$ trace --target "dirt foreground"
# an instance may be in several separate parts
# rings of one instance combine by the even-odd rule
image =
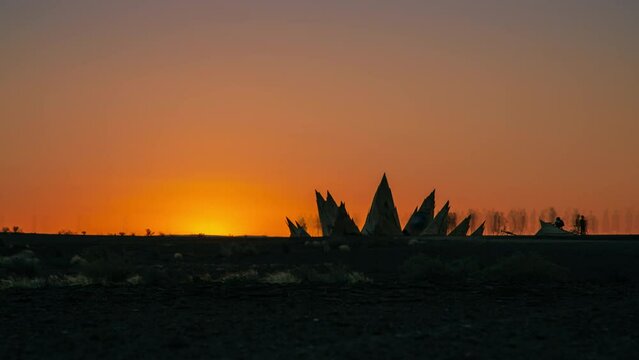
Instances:
[[[124,247],[144,264],[164,265],[195,273],[221,274],[251,268],[261,275],[264,267],[282,269],[309,263],[340,262],[366,275],[370,280],[351,283],[337,281],[265,283],[261,281],[208,281],[198,278],[183,282],[129,283],[98,283],[63,286],[41,285],[32,288],[13,285],[0,291],[0,359],[75,359],[98,358],[118,359],[233,358],[363,358],[508,359],[519,358],[632,359],[639,353],[639,290],[631,269],[624,275],[614,268],[607,276],[597,269],[598,278],[592,278],[587,265],[582,272],[576,264],[590,251],[601,254],[603,262],[612,264],[618,251],[634,256],[639,247],[626,242],[606,244],[607,252],[583,246],[582,251],[559,265],[573,264],[571,278],[560,281],[508,282],[480,281],[454,278],[410,279],[388,271],[416,253],[435,253],[442,259],[466,252],[467,245],[456,243],[447,248],[441,243],[420,246],[384,243],[356,250],[327,252],[326,247],[278,242],[269,243],[270,253],[259,246],[248,254],[240,248],[218,254],[220,243],[163,239],[165,246],[143,242],[125,246],[105,240],[79,244],[74,240],[50,242],[22,240],[5,242],[5,254],[19,251],[26,241],[33,253],[42,259],[37,277],[62,272],[62,261],[52,261],[56,252],[66,259],[88,247]],[[518,250],[506,245],[488,245],[485,254]],[[563,254],[562,244],[536,250],[543,256],[547,252]],[[141,254],[159,248],[164,250],[142,260]],[[393,259],[373,266],[369,260],[385,257]],[[179,261],[175,257],[176,250],[182,251]],[[523,247],[538,246],[522,242]]]

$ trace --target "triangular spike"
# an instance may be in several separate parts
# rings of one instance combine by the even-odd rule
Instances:
[[[473,215],[469,215],[456,226],[449,234],[449,236],[467,236],[468,230],[469,232],[470,223],[472,216]]]
[[[447,228],[448,222],[448,215],[450,210],[450,206],[448,200],[442,208],[434,218],[432,222],[424,229],[420,235],[446,235]]]
[[[331,236],[339,236],[360,235],[361,233],[353,220],[350,216],[347,211],[344,203],[342,202],[338,209],[338,213],[333,230]]]
[[[385,173],[384,174],[375,194],[363,228],[362,233],[366,235],[393,236],[402,234],[397,211],[393,199],[392,193]]]
[[[287,217],[286,218],[287,226],[288,226],[290,233],[290,237],[299,237],[298,227]]]
[[[319,192],[316,191],[316,198],[318,210],[319,218],[322,230],[322,236],[330,236],[333,227],[337,216],[337,204],[332,196],[328,190],[327,195],[326,201]]]
[[[409,219],[403,231],[404,234],[411,235],[420,235],[423,230],[433,221],[434,214],[435,200],[435,190],[433,190],[423,201],[422,203]]]
[[[473,237],[479,237],[483,236],[485,229],[485,220],[476,230],[472,232],[470,236]]]

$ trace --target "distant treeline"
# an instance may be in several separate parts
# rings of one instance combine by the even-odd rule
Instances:
[[[509,234],[524,235],[534,234],[540,229],[539,219],[553,223],[556,217],[561,217],[565,224],[564,229],[570,231],[577,230],[577,217],[583,215],[587,222],[587,234],[639,234],[639,210],[632,209],[620,210],[605,210],[599,213],[590,210],[570,209],[558,210],[552,206],[540,210],[520,208],[505,211],[490,209],[468,209],[464,211],[452,211],[449,215],[449,231],[468,215],[473,215],[471,219],[471,230],[476,228],[485,221],[486,230],[485,234],[496,234],[505,235]],[[312,235],[317,236],[322,232],[319,224],[319,220],[316,215],[305,216],[297,219],[300,224],[304,224]],[[360,216],[354,214],[354,219],[361,227]]]
[[[576,209],[565,209],[561,212],[553,207],[549,207],[541,210],[534,209],[530,210],[522,208],[518,209],[511,209],[507,211],[470,209],[463,212],[454,212],[449,215],[451,229],[459,221],[469,214],[473,215],[471,222],[471,229],[486,221],[486,233],[491,234],[506,234],[510,233],[519,235],[534,234],[539,230],[539,219],[552,223],[556,217],[561,217],[565,224],[565,229],[570,231],[577,230],[579,216],[583,215],[587,223],[587,232],[591,234],[624,234],[639,233],[639,212],[633,209],[619,210],[605,210],[599,214],[589,210],[583,211]]]

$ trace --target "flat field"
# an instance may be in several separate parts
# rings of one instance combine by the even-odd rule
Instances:
[[[0,359],[62,358],[149,358],[442,358],[508,359],[527,358],[632,359],[639,353],[639,238],[631,236],[599,236],[556,239],[523,237],[399,239],[373,238],[295,240],[283,238],[208,237],[188,236],[122,237],[0,234]]]

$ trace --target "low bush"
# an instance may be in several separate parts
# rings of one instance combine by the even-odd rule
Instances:
[[[258,253],[257,249],[253,244],[236,241],[230,241],[227,243],[223,243],[220,245],[219,254],[224,257],[228,257],[240,255],[241,256],[251,255],[255,255]]]
[[[400,276],[406,280],[421,280],[433,282],[444,282],[459,281],[471,277],[478,270],[478,265],[472,259],[460,259],[448,262],[435,257],[424,255],[417,255],[410,258],[403,263],[400,269]]]
[[[517,253],[510,256],[502,258],[493,263],[481,266],[477,260],[468,258],[444,261],[440,258],[423,255],[416,255],[405,261],[400,268],[400,276],[405,280],[435,282],[460,282],[465,281],[518,283],[519,282],[535,283],[546,282],[559,282],[568,280],[568,269],[551,262],[536,254],[525,254]]]
[[[369,283],[373,281],[361,273],[351,271],[346,267],[341,265],[327,264],[317,266],[301,266],[293,270],[293,273],[304,282],[334,284],[346,284]]]
[[[35,256],[33,252],[29,250],[25,250],[12,256],[0,257],[0,268],[11,274],[20,276],[33,277],[39,273],[40,269],[40,260]]]
[[[255,270],[251,269],[251,270],[239,272],[227,273],[222,276],[219,280],[220,282],[230,284],[234,283],[253,282],[257,282],[259,279],[259,273]]]
[[[292,273],[288,271],[283,271],[267,274],[263,279],[262,277],[262,282],[269,284],[299,284],[302,280],[298,277]]]
[[[502,259],[493,265],[489,266],[482,271],[482,278],[487,281],[504,282],[537,282],[562,282],[567,280],[569,271],[565,268],[549,261],[536,254],[524,254],[518,253]]]
[[[81,274],[90,278],[98,282],[110,282],[114,283],[119,282],[123,282],[136,273],[135,267],[131,264],[121,259],[101,259],[79,265],[79,269]]]
[[[1,279],[0,280],[0,289],[18,288],[33,289],[37,288],[41,288],[47,285],[46,279],[41,278],[19,277],[10,277]]]

